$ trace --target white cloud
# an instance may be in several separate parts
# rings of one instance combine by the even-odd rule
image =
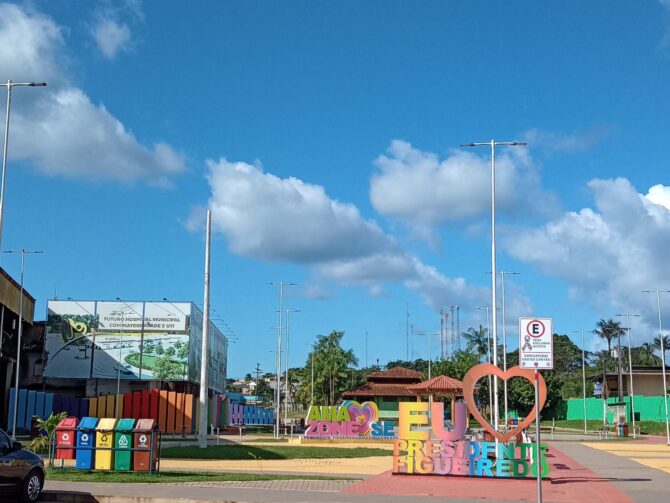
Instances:
[[[105,57],[109,59],[114,59],[120,51],[128,51],[132,46],[130,27],[126,24],[112,19],[99,19],[92,31],[96,42],[100,50]]]
[[[210,205],[213,215],[213,227],[225,235],[233,252],[241,255],[273,261],[289,261],[301,263],[313,263],[336,259],[350,259],[393,249],[395,245],[374,222],[363,219],[355,206],[330,199],[321,186],[306,183],[296,178],[281,179],[271,174],[263,172],[262,168],[242,162],[231,162],[221,158],[218,162],[208,161],[209,171],[209,180],[212,190]]]
[[[374,162],[379,170],[372,177],[370,191],[371,202],[378,212],[399,220],[409,227],[420,237],[435,241],[434,230],[437,225],[471,219],[490,212],[490,161],[488,156],[481,157],[470,151],[455,150],[443,161],[436,154],[415,149],[407,142],[395,140],[389,146],[388,155],[382,155]],[[505,212],[514,212],[523,209],[531,213],[537,213],[537,206],[534,201],[543,199],[542,212],[553,206],[554,197],[543,192],[540,186],[538,170],[528,155],[526,149],[514,148],[505,150],[497,156],[496,169],[496,209]]]
[[[9,78],[15,82],[28,81],[45,81],[54,82],[61,81],[63,77],[61,67],[63,63],[60,53],[64,45],[62,30],[49,18],[37,12],[25,10],[14,4],[0,3],[0,66],[5,81]]]
[[[323,187],[291,177],[283,179],[263,171],[261,166],[222,159],[208,162],[209,172],[208,178],[212,192],[208,205],[212,211],[213,229],[224,235],[232,252],[247,257],[269,261],[278,261],[306,265],[315,275],[315,286],[334,282],[346,286],[358,286],[366,289],[370,295],[384,295],[384,286],[393,283],[402,284],[419,293],[427,304],[436,311],[451,303],[467,305],[487,305],[488,289],[470,285],[462,278],[451,279],[400,249],[394,239],[386,234],[375,222],[364,219],[355,206],[330,199]],[[202,221],[202,208],[197,208],[189,224],[191,228],[199,228]],[[319,288],[318,295],[324,295],[323,290]]]
[[[645,289],[670,288],[670,270],[667,266],[667,254],[670,247],[670,211],[667,207],[669,188],[656,185],[646,196],[638,193],[628,180],[620,178],[612,180],[592,180],[587,186],[594,193],[595,207],[567,213],[537,229],[505,229],[503,242],[506,250],[518,259],[536,264],[544,273],[567,280],[574,297],[601,310],[603,317],[610,317],[612,312],[637,312],[644,315],[647,324],[653,327],[656,314],[655,305],[649,295],[640,292]]]
[[[7,69],[13,80],[47,81],[48,88],[15,89],[16,96],[12,101],[12,111],[9,155],[13,158],[26,160],[40,172],[52,176],[63,176],[98,181],[114,180],[126,183],[138,180],[145,180],[152,184],[167,185],[170,176],[185,170],[184,158],[166,143],[157,142],[149,147],[141,144],[130,131],[101,104],[93,104],[84,91],[69,82],[65,64],[63,30],[47,17],[39,13],[10,4],[0,4],[0,68]]]

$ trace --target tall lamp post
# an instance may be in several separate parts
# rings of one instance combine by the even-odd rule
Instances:
[[[513,142],[499,142],[493,139],[489,142],[476,142],[459,145],[462,147],[489,147],[491,150],[491,271],[495,274],[491,274],[491,307],[493,310],[493,316],[492,323],[494,347],[493,356],[493,364],[498,367],[497,358],[497,298],[497,286],[496,247],[495,220],[495,150],[496,146],[525,146],[526,142],[511,141]],[[498,377],[494,376],[494,406],[495,410],[494,421],[494,428],[498,431],[499,416],[498,391]]]
[[[12,254],[17,253],[21,254],[20,290],[19,305],[18,335],[17,340],[16,366],[15,371],[15,390],[13,410],[12,429],[12,441],[16,440],[16,432],[17,420],[19,385],[20,363],[23,319],[24,275],[24,270],[25,254],[42,254],[43,251],[21,249],[19,250],[8,250],[3,253]]]
[[[666,441],[667,445],[670,445],[670,426],[668,410],[667,384],[666,377],[665,350],[663,337],[661,313],[660,293],[670,293],[670,290],[664,290],[657,289],[653,290],[643,290],[643,293],[655,293],[657,297],[658,320],[659,324],[659,334],[662,364],[662,375],[665,412],[666,434]]]
[[[289,386],[289,333],[290,335],[289,326],[289,313],[297,313],[301,312],[300,310],[286,309],[286,340],[285,363],[285,383],[284,412],[284,420],[286,424],[288,418],[287,415],[288,406]]]
[[[506,339],[506,309],[505,298],[506,300],[505,291],[505,275],[519,275],[519,272],[514,272],[502,270],[499,273],[501,277],[502,308],[502,320],[503,342],[503,370],[507,372],[507,357],[506,359],[507,352]],[[508,383],[506,379],[504,382],[504,418],[505,424],[507,424],[508,416]]]
[[[629,393],[631,408],[631,413],[633,428],[633,437],[636,438],[636,430],[635,432],[636,424],[634,402],[634,388],[632,366],[631,336],[630,316],[637,317],[641,315],[630,313],[626,313],[624,314],[616,314],[617,317],[626,317],[627,319],[628,350],[629,368]]]
[[[13,87],[45,87],[47,84],[43,82],[13,82],[9,80],[5,83],[0,84],[0,88],[3,86],[7,88],[6,117],[5,122],[3,157],[2,166],[2,171],[0,179],[0,248],[1,250],[2,238],[2,234],[4,215],[4,198],[6,171],[8,152],[9,126],[10,122],[11,96]]]
[[[280,414],[281,386],[281,360],[282,344],[283,292],[285,286],[295,285],[295,283],[281,281],[277,282],[270,282],[269,284],[279,286],[279,321],[277,329],[278,331],[276,357],[276,381],[275,404],[275,438],[279,438]]]
[[[485,307],[477,307],[476,310],[486,310],[487,337],[487,363],[491,364],[491,334],[490,319],[489,312],[491,308],[487,306]],[[490,375],[488,375],[489,401],[490,417],[493,421],[493,402],[492,380]]]
[[[202,338],[201,342],[199,403],[200,411],[198,425],[198,448],[207,448],[208,438],[207,420],[208,420],[207,408],[208,402],[208,388],[209,344],[210,292],[210,261],[211,231],[211,210],[208,209],[206,215],[206,236],[205,255],[204,278],[203,303]]]
[[[583,404],[584,426],[584,433],[587,434],[587,413],[586,390],[585,365],[585,349],[584,330],[573,330],[573,332],[581,333],[582,359],[582,373],[583,395]]]

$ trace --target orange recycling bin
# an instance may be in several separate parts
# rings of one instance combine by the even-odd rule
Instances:
[[[158,438],[159,433],[154,419],[139,419],[136,424],[134,431],[134,448],[140,450],[134,450],[133,461],[134,471],[149,471],[154,472],[157,468],[157,464],[159,451]]]
[[[76,431],[73,431],[77,428],[78,422],[78,418],[74,417],[66,417],[59,422],[56,427],[56,448],[55,459],[75,459]]]

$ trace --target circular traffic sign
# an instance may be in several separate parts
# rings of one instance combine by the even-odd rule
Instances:
[[[537,319],[533,319],[527,324],[526,329],[527,334],[531,337],[535,338],[539,338],[543,336],[546,330],[546,328],[543,322]]]

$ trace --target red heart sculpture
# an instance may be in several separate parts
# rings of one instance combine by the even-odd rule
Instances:
[[[520,422],[518,426],[504,434],[497,431],[483,416],[477,408],[474,398],[474,391],[477,381],[483,377],[490,375],[497,376],[503,380],[507,380],[513,377],[522,377],[528,379],[532,384],[534,380],[534,370],[530,369],[523,369],[517,366],[508,369],[506,372],[492,364],[480,364],[471,368],[466,374],[463,379],[463,392],[464,398],[470,412],[474,417],[490,434],[501,442],[505,443],[531,424],[535,419],[536,404],[524,420]],[[539,401],[539,409],[542,409],[546,400],[546,384],[541,374],[538,373]]]

